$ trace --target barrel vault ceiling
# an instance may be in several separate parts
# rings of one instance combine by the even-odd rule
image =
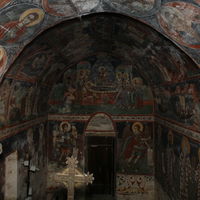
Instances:
[[[74,18],[80,18],[78,23],[82,26],[87,26],[81,20],[83,16],[93,13],[108,12],[124,14],[140,21],[148,25],[168,38],[185,52],[197,65],[193,64],[187,69],[181,69],[183,74],[188,70],[188,75],[199,73],[200,62],[199,50],[200,46],[200,0],[186,1],[174,1],[148,0],[144,1],[140,0],[62,0],[4,0],[0,2],[0,75],[2,80],[5,73],[25,46],[39,34],[45,30],[61,22]],[[116,55],[121,55],[120,50],[121,43],[128,52],[123,56],[131,58],[134,54],[135,61],[141,60],[136,68],[140,68],[140,62],[145,62],[148,56],[145,56],[144,60],[139,59],[147,52],[151,51],[151,54],[156,54],[156,51],[160,53],[159,47],[154,46],[154,42],[147,40],[148,45],[144,44],[141,40],[147,37],[157,37],[156,34],[154,36],[148,35],[148,31],[142,30],[137,30],[134,26],[130,31],[128,27],[123,26],[119,27],[127,32],[124,35],[136,43],[131,46],[129,42],[122,37],[116,34],[111,30],[107,33],[102,29],[106,28],[111,29],[109,21],[104,25],[98,23],[104,23],[103,19],[100,19],[100,22],[96,21],[98,35],[95,37],[89,34],[82,34],[83,38],[80,40],[88,44],[82,44],[81,48],[71,46],[74,51],[65,56],[61,56],[62,59],[69,61],[70,57],[78,60],[78,57],[72,55],[78,53],[80,58],[89,55],[90,48],[95,42],[99,42],[97,51],[102,51],[101,47],[109,51],[115,51]],[[173,57],[171,62],[176,62],[175,68],[179,66],[178,62],[184,62],[183,67],[189,64],[185,61],[180,61],[180,55],[176,55],[171,47],[170,51]],[[49,38],[48,44],[57,48],[58,46],[57,42],[58,32],[56,37]],[[103,37],[105,41],[110,41],[104,45],[97,39]],[[72,31],[68,30],[68,35],[74,35],[75,26]],[[156,55],[150,57],[152,63],[155,63]],[[87,47],[87,51],[80,52]],[[68,40],[68,45],[73,42]],[[163,52],[166,46],[162,46]],[[149,29],[146,25],[144,29]],[[113,46],[117,47],[114,50]],[[111,43],[113,45],[107,45]],[[168,52],[165,52],[170,56]],[[139,34],[144,31],[141,35]],[[176,61],[172,60],[177,59]]]

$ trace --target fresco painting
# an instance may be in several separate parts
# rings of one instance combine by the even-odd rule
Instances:
[[[199,15],[200,11],[200,8],[192,4],[184,2],[171,2],[164,4],[161,8],[160,12],[158,15],[159,23],[161,27],[167,35],[180,44],[191,48],[195,48],[199,49],[200,47],[200,30],[199,32],[200,24],[200,19]]]
[[[34,85],[30,83],[22,81],[18,81],[11,79],[5,79],[2,84],[0,88],[1,93],[0,100],[0,127],[4,127],[8,125],[12,125],[17,123],[17,122],[34,119],[34,118],[39,116],[44,115],[47,113],[47,103],[46,105],[49,90],[43,86],[37,87]],[[41,96],[43,98],[40,100]]]
[[[143,175],[131,175],[117,174],[116,180],[117,178],[116,185],[116,196],[118,200],[127,200],[136,199],[153,200],[155,199],[154,192],[154,180],[153,176]]]
[[[109,5],[110,3],[112,7],[115,8],[122,10],[127,11],[134,15],[139,16],[149,15],[153,15],[154,12],[158,9],[159,9],[160,4],[160,0],[134,0],[136,1],[129,0],[114,0],[110,1],[106,0],[106,1]]]
[[[29,37],[35,33],[42,22],[44,18],[44,13],[41,9],[37,8],[32,8],[31,9],[29,5],[24,5],[23,7],[21,6],[22,7],[15,6],[15,9],[13,6],[13,9],[9,9],[0,13],[1,18],[0,37],[0,43],[3,44],[12,44],[20,42],[22,42]]]
[[[9,95],[11,91],[11,83],[13,82],[7,79],[6,78],[3,82],[1,87],[0,88],[0,94],[1,92],[0,99],[0,127],[1,127],[6,124],[7,119],[6,114],[8,107],[8,101]]]
[[[156,100],[156,106],[155,108],[157,113],[161,116],[169,118],[171,120],[176,120],[181,123],[185,126],[189,128],[191,128],[195,130],[199,130],[200,129],[199,124],[200,120],[199,115],[199,107],[200,103],[199,96],[200,83],[198,79],[197,80],[193,80],[171,85],[160,87],[155,88],[154,91],[156,97],[155,102]]]
[[[200,0],[195,0],[195,1],[199,6],[200,4]]]
[[[0,9],[1,9],[8,5],[11,1],[12,0],[2,0],[0,3]]]
[[[155,175],[158,181],[163,188],[165,192],[167,192],[171,199],[184,199],[182,200],[191,199],[199,199],[199,181],[198,177],[199,171],[199,143],[190,139],[187,137],[173,131],[161,125],[157,124],[156,126],[155,141]]]
[[[64,113],[89,113],[101,111],[113,113],[128,113],[132,114],[137,113],[151,113],[153,106],[153,97],[150,89],[138,75],[131,66],[127,66],[123,67],[113,63],[118,61],[117,60],[107,57],[99,59],[95,56],[88,59],[77,64],[77,66],[65,72],[66,76],[64,75],[61,82],[59,81],[54,87],[49,102],[50,108],[50,112],[55,113],[55,112]]]
[[[79,122],[70,122],[68,121],[56,122],[53,121],[49,123],[49,127],[50,127],[52,131],[49,136],[49,146],[52,148],[49,148],[49,157],[50,165],[54,165],[54,162],[57,166],[55,167],[62,167],[66,166],[66,158],[73,155],[78,157],[79,164],[82,168],[83,167],[84,159],[83,154],[84,156],[84,148],[83,150],[84,144],[84,138],[83,131],[84,123]]]
[[[112,120],[110,116],[109,116],[105,113],[97,113],[89,119],[87,126],[84,131],[87,136],[92,136],[96,135],[101,136],[115,136],[115,128]]]
[[[2,9],[3,8],[11,2],[11,0],[2,0],[0,3],[0,9]]]
[[[50,70],[50,66],[52,61],[53,58],[54,60],[54,53],[48,49],[44,47],[43,48],[35,50],[36,51],[33,50],[30,55],[27,56],[27,60],[25,62],[22,58],[16,65],[16,71],[11,71],[10,74],[12,73],[12,76],[14,76],[28,82],[36,82],[41,75],[43,75],[44,70],[47,74],[48,72],[46,71]],[[25,53],[30,53],[29,51]]]
[[[193,76],[199,74],[200,70],[184,53],[179,50],[168,41],[164,41],[162,37],[148,27],[142,27],[140,23],[129,20],[125,20],[118,16],[112,17],[100,16],[96,17],[92,16],[80,22],[70,23],[66,26],[60,25],[48,32],[44,33],[37,39],[37,43],[31,43],[29,48],[25,48],[23,54],[19,55],[18,59],[14,63],[6,76],[31,83],[42,82],[46,85],[54,84],[55,78],[54,74],[60,74],[70,66],[78,62],[77,66],[73,66],[70,68],[76,68],[77,73],[83,80],[87,78],[81,76],[89,76],[88,79],[93,79],[89,82],[95,84],[93,78],[101,78],[99,73],[107,73],[99,70],[104,70],[104,68],[100,68],[102,58],[98,55],[100,50],[101,54],[105,54],[106,46],[98,43],[95,48],[93,38],[95,34],[97,40],[106,40],[109,45],[113,47],[113,53],[116,54],[114,61],[109,61],[104,64],[109,65],[109,70],[114,70],[113,73],[108,72],[108,77],[104,77],[115,81],[118,88],[118,96],[115,91],[106,92],[107,98],[111,95],[113,99],[116,94],[116,101],[119,105],[123,100],[123,107],[132,106],[124,99],[120,99],[123,94],[132,93],[131,89],[125,88],[120,95],[120,81],[117,76],[121,76],[120,73],[132,73],[132,79],[140,77],[143,81],[144,85],[148,86],[150,84],[172,83],[180,81]],[[110,42],[110,38],[105,29],[112,32],[114,43]],[[100,60],[96,63],[91,57],[89,60],[81,58],[87,58],[89,54],[95,54],[93,59]],[[78,43],[83,48],[74,51]],[[126,58],[122,58],[123,52],[126,52]],[[142,81],[137,80],[133,80],[131,84]],[[92,89],[90,85],[86,85],[89,90]],[[124,37],[121,37],[121,32],[124,32]],[[95,93],[100,97],[100,91]],[[61,49],[61,53],[58,53],[57,49]],[[76,97],[81,98],[82,93]],[[86,66],[81,66],[82,61]],[[94,70],[95,66],[100,69]],[[84,75],[78,73],[87,73]],[[138,46],[135,49],[134,45]],[[56,39],[51,40],[52,37]],[[129,83],[131,81],[129,76]],[[27,60],[24,58],[30,58]],[[82,92],[77,88],[79,92]]]
[[[100,0],[71,0],[71,1],[75,6],[76,7],[78,8],[78,12],[82,13],[89,12],[95,10],[95,8],[97,8],[100,3]]]
[[[2,47],[0,45],[0,74],[2,74],[5,69],[6,65],[7,65],[7,59],[8,61],[6,50]]]
[[[152,175],[153,173],[153,130],[152,125],[151,123],[141,122],[132,122],[134,123],[126,122],[120,122],[116,124],[117,128],[118,132],[119,130],[118,141],[118,148],[117,161],[118,159],[117,168],[117,172],[127,174],[135,174],[142,175],[147,174]]]
[[[48,14],[56,16],[66,17],[73,16],[75,14],[72,6],[70,1],[68,0],[59,0],[61,1],[53,0],[42,0],[42,3],[43,7]]]

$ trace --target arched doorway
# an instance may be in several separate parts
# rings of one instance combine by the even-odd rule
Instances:
[[[92,196],[96,198],[104,196],[114,196],[115,190],[115,146],[116,140],[115,136],[116,134],[113,123],[111,119],[107,114],[103,113],[98,113],[90,119],[85,131],[86,139],[86,166],[87,170],[94,174],[95,179],[92,185],[89,186],[87,190],[87,196]]]

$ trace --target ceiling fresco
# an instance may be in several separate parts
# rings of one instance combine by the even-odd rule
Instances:
[[[18,58],[7,73],[6,77],[17,79],[34,83],[50,84],[54,84],[55,79],[53,76],[56,72],[58,76],[61,74],[67,69],[88,57],[102,52],[118,57],[123,66],[130,65],[132,69],[137,70],[142,78],[150,85],[160,84],[180,81],[195,76],[200,73],[200,70],[196,64],[187,56],[168,40],[158,33],[149,27],[145,26],[141,23],[132,19],[118,15],[104,14],[86,16],[81,21],[77,20],[72,20],[58,25],[42,34],[29,45]],[[6,62],[6,55],[2,48],[2,57],[5,57],[4,62]]]
[[[199,74],[200,70],[198,66],[182,51],[173,44],[173,43],[151,28],[136,20],[117,14],[106,14],[101,13],[82,17],[82,19],[73,19],[62,23],[44,32],[29,44],[18,57],[9,69],[1,86],[0,107],[0,125],[12,124],[20,121],[27,120],[40,116],[48,112],[47,108],[50,107],[50,112],[64,114],[68,113],[87,114],[104,110],[112,114],[123,114],[128,112],[130,114],[151,114],[153,111],[153,99],[151,91],[152,86],[173,84],[190,79]],[[1,54],[2,62],[5,66],[7,61],[7,52],[1,47]],[[84,98],[78,98],[82,92],[85,96],[84,86],[88,93]]]
[[[81,19],[85,15],[92,13],[105,12],[112,12],[124,14],[139,20],[149,25],[170,39],[183,50],[200,66],[200,14],[200,5],[199,0],[189,1],[191,2],[183,1],[168,1],[163,2],[160,0],[138,0],[134,1],[126,0],[69,0],[19,0],[2,0],[0,3],[0,79],[2,79],[5,73],[22,50],[26,44],[27,44],[32,40],[40,33],[47,29],[62,21],[77,17]]]

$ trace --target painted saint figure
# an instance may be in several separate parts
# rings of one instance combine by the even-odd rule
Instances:
[[[184,136],[182,140],[181,148],[180,161],[179,160],[180,164],[180,199],[183,200],[187,200],[189,199],[189,195],[188,191],[189,187],[189,181],[192,176],[191,171],[191,167],[192,169],[189,155],[190,157],[190,144],[188,138],[187,138]]]
[[[27,29],[28,28],[33,26],[39,23],[43,20],[44,16],[44,14],[42,10],[40,9],[28,9],[28,10],[21,14],[20,18],[19,19],[15,21],[11,21],[3,25],[0,25],[0,40],[10,43],[18,42],[20,39],[25,33]]]
[[[150,137],[146,137],[143,131],[144,131],[144,129],[143,125],[139,122],[135,122],[132,126],[132,131],[133,135],[127,138],[124,143],[122,153],[125,160],[128,165],[133,164],[133,166],[138,164],[137,163],[143,158],[144,158],[147,153],[147,149],[148,149],[150,145],[148,143],[150,139]]]
[[[174,139],[173,132],[170,130],[169,129],[168,136],[168,143],[166,153],[166,160],[167,166],[166,171],[167,175],[168,185],[170,189],[173,189],[174,172],[175,156],[173,148]]]
[[[62,163],[62,161],[66,161],[66,159],[68,156],[72,156],[73,153],[77,151],[76,147],[77,133],[76,127],[70,124],[69,122],[65,121],[60,124],[60,135],[58,137],[57,142],[59,143],[60,155],[59,159]]]

